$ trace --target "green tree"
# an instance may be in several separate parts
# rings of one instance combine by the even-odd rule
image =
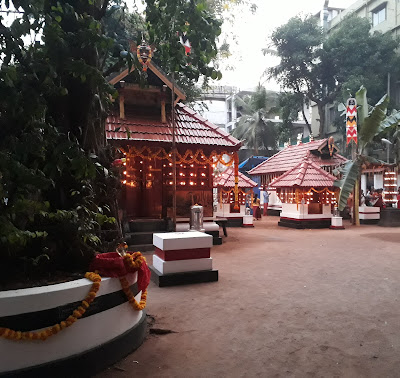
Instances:
[[[222,75],[215,66],[217,54],[216,38],[221,34],[221,21],[217,20],[209,9],[206,2],[202,0],[147,0],[146,19],[148,27],[149,40],[157,46],[157,53],[154,59],[169,73],[175,73],[178,81],[195,84],[201,77],[205,78],[220,79]],[[183,48],[179,41],[177,33],[187,32],[192,48],[191,53],[186,56]]]
[[[277,129],[273,123],[267,120],[277,113],[277,105],[278,101],[277,96],[274,92],[267,92],[263,86],[258,85],[255,93],[250,96],[236,97],[236,105],[241,114],[239,121],[232,133],[232,135],[240,140],[245,140],[245,144],[249,149],[254,149],[256,154],[258,154],[259,149],[270,149],[275,150],[277,146]]]
[[[361,167],[364,163],[377,161],[366,155],[367,148],[377,139],[380,139],[383,135],[391,130],[397,130],[400,119],[400,111],[396,111],[388,115],[389,97],[386,95],[381,98],[375,106],[368,105],[367,96],[367,91],[365,87],[361,87],[359,91],[357,91],[356,96],[358,108],[358,121],[359,125],[357,153],[355,159],[347,162],[341,170],[342,178],[334,184],[341,189],[338,204],[339,210],[343,210],[346,206],[349,195],[354,189],[354,198],[358,200],[359,194],[359,183],[362,171]],[[355,210],[354,215],[356,224],[359,225],[358,210],[358,201],[355,199]]]
[[[325,106],[337,99],[348,96],[349,92],[354,93],[364,82],[370,89],[371,96],[376,102],[378,94],[383,92],[387,81],[387,74],[395,70],[398,64],[398,58],[395,51],[399,43],[388,34],[384,34],[377,32],[371,33],[371,25],[367,19],[353,16],[348,17],[341,22],[340,26],[325,36],[315,17],[309,16],[302,18],[298,16],[289,20],[287,24],[277,28],[271,35],[272,44],[265,52],[272,52],[282,59],[279,64],[267,71],[269,76],[274,78],[288,91],[302,95],[316,104],[319,114],[319,134],[324,136],[325,128]]]
[[[1,10],[17,10],[15,19],[8,27],[3,17],[5,13],[0,13],[0,55],[2,62],[0,69],[0,252],[3,270],[2,280],[24,273],[29,266],[45,265],[49,274],[55,270],[84,270],[96,251],[109,250],[109,243],[115,243],[119,229],[115,224],[119,186],[119,169],[112,166],[116,152],[106,143],[105,122],[115,91],[108,83],[106,77],[113,72],[137,63],[135,55],[128,51],[128,41],[133,36],[139,38],[147,29],[161,33],[167,22],[166,16],[159,21],[156,17],[145,22],[136,14],[128,15],[121,1],[103,0],[72,0],[60,2],[55,0],[21,1],[0,0]],[[189,22],[200,27],[197,32],[196,48],[204,36],[213,41],[219,29],[219,23],[206,10],[196,8]],[[172,50],[160,47],[160,59],[177,63],[182,56],[182,47],[177,42]],[[183,63],[186,72],[207,67],[215,46],[195,55],[201,62],[189,68]],[[158,37],[154,33],[153,42],[167,43],[165,36]],[[212,76],[215,70],[204,70],[205,75]],[[34,42],[28,43],[32,35],[40,36]],[[156,4],[153,0],[147,0],[150,8]],[[169,10],[176,3],[169,1]],[[180,10],[190,5],[184,3]],[[193,74],[188,80],[196,80]]]

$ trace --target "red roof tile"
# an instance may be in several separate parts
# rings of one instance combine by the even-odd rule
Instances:
[[[175,109],[176,113],[176,143],[181,144],[207,145],[211,146],[230,147],[234,147],[239,148],[242,143],[222,129],[206,120],[185,105],[178,103]],[[167,118],[167,124],[161,122],[161,116],[152,118],[141,116],[127,115],[126,119],[122,119],[115,115],[112,115],[107,118],[106,125],[106,137],[110,140],[148,141],[172,143],[172,124],[170,114]],[[115,131],[118,127],[119,131]]]
[[[282,175],[271,182],[270,186],[278,188],[287,187],[332,187],[336,177],[330,174],[313,162],[309,160],[305,159],[294,167]]]
[[[216,187],[227,187],[229,188],[234,187],[235,183],[234,168],[230,167],[217,177],[214,178],[213,186]],[[239,181],[238,186],[241,188],[252,188],[257,186],[258,184],[240,172],[238,173]]]
[[[301,161],[306,157],[320,166],[336,166],[348,160],[347,159],[336,153],[330,158],[323,158],[318,149],[326,143],[328,139],[322,139],[296,145],[292,145],[285,148],[248,172],[252,175],[258,175],[263,174],[285,172],[297,165]],[[315,150],[315,154],[310,152]]]

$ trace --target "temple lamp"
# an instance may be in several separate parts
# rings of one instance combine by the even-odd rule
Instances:
[[[387,156],[387,162],[389,165],[389,157],[390,145],[392,145],[392,142],[391,142],[385,138],[381,138],[382,143],[386,144]]]

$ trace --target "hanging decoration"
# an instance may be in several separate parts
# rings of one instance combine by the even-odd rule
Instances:
[[[234,157],[232,156],[232,152],[224,151],[217,153],[214,149],[208,156],[204,153],[202,149],[199,149],[194,152],[188,149],[184,154],[180,154],[177,150],[176,155],[176,164],[190,164],[194,163],[201,164],[211,164],[209,165],[220,163],[225,166],[231,166],[234,161]],[[144,159],[154,159],[161,160],[165,159],[172,163],[172,152],[167,152],[164,148],[152,149],[146,146],[142,147],[143,148],[130,147],[128,151],[124,153],[128,156],[128,159],[136,157],[140,157]],[[224,155],[230,156],[230,159],[227,161],[224,160]]]
[[[354,98],[350,98],[347,100],[346,113],[346,138],[347,142],[346,145],[347,145],[353,140],[356,145],[357,145],[358,141],[357,140],[357,106],[356,99]]]
[[[177,32],[177,34],[179,37],[179,42],[184,46],[185,50],[185,55],[188,56],[191,52],[191,44],[187,36],[187,32],[186,31],[181,33]],[[185,22],[185,25],[187,26],[191,25],[187,22]]]
[[[138,61],[143,67],[143,71],[146,72],[151,61],[153,56],[153,52],[155,51],[155,46],[153,45],[150,46],[143,38],[142,41],[140,45],[138,47],[135,42],[130,42],[130,48],[132,53],[136,53]]]
[[[397,202],[397,193],[398,195],[397,186],[397,176],[396,172],[392,171],[386,171],[384,174],[384,181],[383,200],[385,204],[392,204]]]

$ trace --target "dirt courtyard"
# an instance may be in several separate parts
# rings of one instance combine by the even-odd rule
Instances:
[[[147,314],[154,318],[151,327],[175,331],[164,335],[150,335],[139,349],[101,374],[97,378],[124,377],[400,377],[400,363],[400,228],[385,228],[367,225],[356,228],[345,223],[346,230],[296,230],[277,227],[278,217],[268,217],[256,223],[255,229],[228,228],[228,236],[222,245],[212,247],[213,266],[219,270],[219,282],[166,288],[159,288],[151,283],[149,289]]]

